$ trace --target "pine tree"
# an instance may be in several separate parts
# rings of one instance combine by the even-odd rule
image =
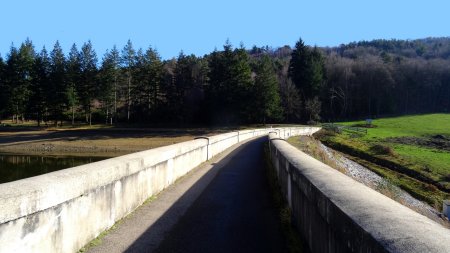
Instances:
[[[231,85],[235,91],[234,94],[233,104],[235,105],[235,114],[239,116],[238,122],[241,123],[247,121],[251,118],[251,112],[247,112],[249,98],[251,100],[251,92],[253,84],[252,73],[249,56],[242,44],[241,47],[234,50],[235,58],[232,65],[232,71],[231,75],[232,79]]]
[[[3,92],[0,92],[0,124],[3,117],[3,115],[5,112],[6,107],[6,103],[7,99],[5,95],[7,94],[5,92],[7,88],[6,84],[5,75],[6,64],[0,54],[0,90]]]
[[[278,84],[276,76],[273,68],[273,64],[270,58],[265,54],[258,63],[256,69],[255,85],[252,90],[253,98],[251,102],[252,108],[251,114],[254,120],[258,122],[266,123],[266,119],[273,120],[280,120],[282,116],[282,112],[280,104],[280,98],[278,88]]]
[[[163,74],[163,64],[160,56],[157,50],[150,47],[146,50],[145,57],[146,75],[146,79],[147,107],[150,113],[155,114],[159,107],[161,103],[162,82]]]
[[[194,56],[187,56],[181,51],[177,59],[177,63],[174,72],[174,88],[173,92],[170,97],[171,102],[170,103],[173,113],[176,117],[177,123],[183,124],[187,116],[186,106],[186,102],[185,98],[187,91],[193,87],[195,82],[193,78],[192,67],[193,61],[195,61]]]
[[[19,73],[19,66],[20,62],[19,57],[19,53],[17,49],[14,45],[11,45],[10,50],[7,56],[6,65],[4,68],[4,84],[2,88],[2,93],[4,100],[0,101],[4,103],[4,111],[7,116],[13,115],[13,122],[16,118],[16,114],[17,110],[13,108],[15,108],[13,96],[14,92],[13,92],[16,87],[16,85],[20,83],[21,79]]]
[[[307,87],[310,83],[311,78],[309,75],[308,71],[310,60],[310,53],[308,47],[304,43],[302,39],[299,39],[295,46],[295,48],[292,52],[289,67],[288,74],[291,79],[296,86],[300,91],[304,97],[309,97],[310,95],[308,91],[306,91]]]
[[[92,103],[98,92],[97,85],[97,63],[98,59],[90,41],[89,41],[82,46],[80,55],[81,71],[80,85],[78,85],[77,93],[80,99],[81,104],[85,110],[86,120],[91,126],[92,122]]]
[[[110,57],[114,67],[113,75],[114,79],[113,91],[114,93],[113,111],[112,120],[113,118],[116,122],[118,121],[118,117],[117,104],[119,100],[119,90],[120,70],[120,57],[119,52],[116,47],[115,44],[114,46],[110,53]]]
[[[231,124],[232,123],[239,123],[248,120],[249,116],[246,112],[248,112],[247,108],[247,104],[250,98],[250,92],[253,81],[251,76],[252,74],[249,62],[249,58],[247,52],[243,47],[233,50],[231,44],[227,41],[222,52],[214,51],[211,55],[209,61],[209,85],[207,88],[209,103],[210,115],[217,115],[217,117],[211,120],[221,123]]]
[[[78,92],[79,88],[78,88],[81,83],[81,57],[76,45],[77,44],[73,44],[70,50],[67,62],[67,88],[66,92],[71,113],[71,123],[73,127],[75,118],[75,112],[79,101]]]
[[[118,88],[119,70],[119,54],[115,46],[114,46],[112,50],[105,53],[100,70],[100,86],[99,99],[103,102],[103,106],[105,110],[106,118],[106,122],[108,125],[108,118],[111,124],[118,119],[116,119],[117,113],[117,94]]]
[[[65,110],[68,103],[66,89],[67,89],[66,82],[67,81],[66,74],[66,62],[64,54],[60,45],[58,41],[57,41],[54,46],[53,50],[50,54],[50,88],[48,91],[46,98],[50,110],[56,127],[58,124],[58,120],[62,120],[63,114]]]
[[[325,73],[324,58],[322,54],[317,47],[314,47],[310,55],[310,64],[309,71],[310,71],[309,75],[311,75],[309,88],[310,96],[319,96],[322,89],[324,85]]]
[[[126,93],[127,117],[127,121],[130,121],[131,111],[132,97],[133,81],[133,70],[135,66],[136,62],[136,52],[133,47],[131,40],[128,40],[126,46],[123,48],[121,56],[121,65],[123,69],[125,75],[126,89]]]
[[[31,87],[30,88],[31,95],[28,104],[28,111],[35,113],[35,118],[39,127],[42,120],[46,121],[47,106],[48,102],[47,95],[49,93],[50,85],[50,59],[48,55],[47,51],[44,46],[41,51],[36,57],[33,66]]]
[[[305,46],[301,38],[296,44],[295,48],[292,53],[289,67],[288,74],[302,95],[303,101],[310,101],[310,104],[316,105],[321,103],[318,98],[323,87],[325,77],[324,70],[324,58],[316,46],[311,50],[309,47]],[[311,113],[308,111],[304,111],[304,116],[309,115],[311,119]],[[315,109],[318,106],[314,106]]]
[[[7,109],[13,116],[13,120],[18,124],[19,119],[24,120],[29,97],[30,95],[31,75],[35,54],[34,47],[31,41],[28,39],[24,42],[23,42],[18,50],[12,45],[8,57],[5,73],[6,76],[5,81],[5,90],[1,92],[5,93]]]
[[[316,46],[312,50],[305,45],[301,39],[296,43],[296,46],[292,53],[288,72],[289,76],[297,87],[300,90],[304,97],[304,99],[309,99],[319,95],[321,89],[323,85],[324,79],[324,60],[322,55]]]

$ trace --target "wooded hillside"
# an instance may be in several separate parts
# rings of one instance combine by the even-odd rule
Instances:
[[[80,49],[74,44],[68,53],[64,52],[57,41],[50,52],[45,48],[36,51],[31,40],[27,39],[17,48],[12,46],[5,58],[0,57],[0,119],[12,118],[16,122],[34,120],[40,123],[53,124],[64,121],[92,122],[113,124],[129,122],[146,123],[157,125],[223,125],[249,123],[282,122],[291,123],[326,121],[394,115],[450,111],[450,38],[428,38],[417,40],[380,40],[356,42],[331,48],[321,48],[308,46],[300,39],[293,48],[286,46],[278,48],[264,47],[254,47],[248,51],[242,46],[235,48],[227,41],[222,49],[200,57],[181,53],[174,59],[162,60],[155,48],[135,49],[130,40],[121,51],[114,46],[99,59],[91,42],[84,43]]]

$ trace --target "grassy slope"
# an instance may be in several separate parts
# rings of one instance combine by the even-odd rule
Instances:
[[[373,125],[378,126],[375,128],[369,129],[368,134],[360,139],[366,140],[377,139],[381,139],[389,137],[410,136],[415,136],[417,137],[425,135],[441,134],[446,135],[450,135],[450,114],[426,114],[428,115],[407,116],[379,119],[373,120]],[[365,124],[365,121],[355,121],[353,122],[347,122],[341,124],[346,125]]]
[[[351,154],[354,160],[357,160],[383,176],[388,178],[396,184],[408,191],[417,197],[430,203],[437,206],[441,205],[443,199],[450,198],[450,152],[427,147],[404,144],[391,143],[385,138],[394,137],[427,137],[439,134],[440,135],[450,136],[450,114],[428,114],[430,115],[407,116],[392,118],[378,119],[373,121],[374,128],[368,128],[368,135],[360,136],[345,132],[334,136],[319,135],[321,140],[326,144],[345,153]],[[376,145],[382,145],[389,148],[393,152],[384,154],[378,153],[371,148]],[[350,126],[360,124],[365,124],[364,120],[356,122],[346,122],[341,124]]]

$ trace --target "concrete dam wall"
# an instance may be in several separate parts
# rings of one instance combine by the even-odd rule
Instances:
[[[237,143],[259,136],[266,135],[270,132],[276,132],[277,136],[286,137],[304,134],[310,134],[319,128],[300,127],[302,128],[259,129],[239,131],[208,137],[203,137],[190,141],[131,154],[29,178],[8,183],[0,184],[0,252],[76,252],[86,244],[134,210],[150,197],[158,193],[197,166]]]
[[[322,252],[369,252],[373,253],[378,252],[433,252],[437,253],[450,252],[450,231],[442,226],[385,196],[354,180],[307,155],[281,139],[278,133],[269,133],[270,154],[283,193],[291,209],[294,222],[313,253]]]

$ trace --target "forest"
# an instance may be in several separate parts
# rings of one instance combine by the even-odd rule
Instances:
[[[90,40],[79,48],[74,43],[69,52],[63,52],[61,45],[57,41],[51,50],[44,48],[37,50],[29,38],[18,47],[12,46],[4,58],[0,56],[0,121],[10,119],[15,123],[34,122],[38,125],[53,125],[87,123],[122,124],[135,123],[159,126],[211,126],[262,123],[305,123],[330,122],[353,119],[375,118],[383,116],[440,112],[450,112],[450,38],[428,38],[415,40],[379,40],[355,42],[334,47],[319,47],[306,45],[300,38],[293,47],[287,46],[276,48],[266,46],[247,49],[242,45],[235,47],[226,41],[223,48],[202,56],[186,55],[182,52],[172,59],[162,59],[157,50],[151,47],[144,49],[135,49],[130,39],[121,50],[114,46],[102,56],[98,56]]]

